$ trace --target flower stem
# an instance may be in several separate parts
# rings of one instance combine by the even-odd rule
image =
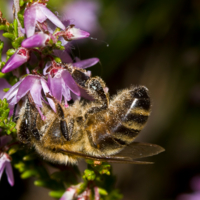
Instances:
[[[13,11],[14,19],[17,19],[18,25],[18,37],[20,37],[24,36],[24,35],[21,30],[22,27],[20,22],[18,18],[18,12],[20,11],[19,0],[13,0]]]

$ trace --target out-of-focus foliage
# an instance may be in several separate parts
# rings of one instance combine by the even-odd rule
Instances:
[[[140,135],[138,140],[155,143],[159,144],[165,148],[166,152],[154,158],[155,164],[150,166],[114,165],[114,174],[116,174],[118,179],[118,187],[121,189],[125,199],[153,200],[157,199],[166,200],[176,199],[179,193],[185,193],[191,190],[189,184],[190,179],[197,174],[200,174],[200,59],[200,2],[197,0],[171,0],[167,1],[159,0],[122,0],[99,0],[101,6],[99,18],[99,21],[102,28],[101,32],[93,33],[92,37],[100,39],[98,40],[88,40],[87,43],[74,43],[75,52],[80,54],[81,59],[95,56],[99,57],[102,65],[101,67],[92,69],[94,75],[99,75],[104,78],[112,95],[118,90],[133,85],[143,84],[149,88],[152,99],[152,113],[149,121],[145,129]],[[69,3],[74,1],[58,0],[56,1],[50,0],[49,7],[56,11],[60,10]],[[20,188],[13,189],[17,195],[25,189],[30,192],[31,189],[22,184]],[[5,1],[0,2],[1,10],[6,10]],[[110,44],[108,48],[101,40],[105,41]],[[42,199],[41,193],[37,196],[37,200]]]

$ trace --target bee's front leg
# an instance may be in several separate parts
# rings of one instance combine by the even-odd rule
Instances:
[[[99,112],[108,108],[109,102],[109,95],[108,90],[106,86],[104,81],[99,77],[91,77],[87,76],[84,70],[75,68],[73,66],[69,65],[65,65],[65,68],[68,70],[75,81],[79,86],[87,91],[89,95],[91,95],[98,102],[98,106],[93,107],[88,110],[86,114],[90,114],[94,113]]]

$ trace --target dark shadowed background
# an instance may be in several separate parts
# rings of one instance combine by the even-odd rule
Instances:
[[[137,141],[159,144],[165,148],[165,152],[157,156],[145,160],[155,161],[155,165],[139,165],[117,164],[113,165],[113,171],[117,178],[116,186],[124,195],[124,200],[175,200],[179,194],[193,192],[190,186],[190,180],[200,174],[200,0],[170,0],[166,1],[160,0],[90,0],[69,1],[65,0],[50,0],[48,6],[62,18],[67,17],[78,27],[91,33],[92,38],[73,43],[73,54],[83,59],[98,57],[101,63],[91,68],[93,75],[99,75],[105,80],[111,94],[115,94],[118,90],[135,85],[144,85],[149,88],[152,101],[152,113],[145,128],[138,137]],[[15,185],[12,189],[8,184],[4,174],[0,183],[1,199],[9,199],[13,198],[23,200],[30,199],[53,199],[48,196],[48,190],[33,186],[33,180],[21,180],[18,173],[15,169]],[[8,4],[9,1],[0,1],[0,10],[4,13],[4,17],[12,17],[12,4]],[[80,163],[81,167],[84,170],[84,163]]]

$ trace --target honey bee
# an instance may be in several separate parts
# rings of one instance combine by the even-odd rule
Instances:
[[[75,101],[74,104],[66,108],[55,99],[49,95],[54,101],[56,106],[56,113],[52,111],[49,106],[43,103],[42,111],[46,118],[45,122],[42,120],[33,102],[31,102],[31,97],[27,98],[25,105],[21,108],[16,127],[19,140],[24,143],[29,143],[44,159],[61,164],[76,164],[79,158],[91,159],[93,160],[120,163],[147,164],[151,162],[139,161],[135,161],[134,159],[146,157],[158,154],[165,150],[159,145],[143,143],[133,142],[138,134],[144,127],[150,114],[151,108],[150,100],[147,88],[143,86],[133,87],[123,90],[114,96],[110,100],[108,91],[104,82],[100,77],[89,77],[84,71],[69,65],[64,65],[74,79],[76,83],[95,99],[87,104],[80,101]]]

